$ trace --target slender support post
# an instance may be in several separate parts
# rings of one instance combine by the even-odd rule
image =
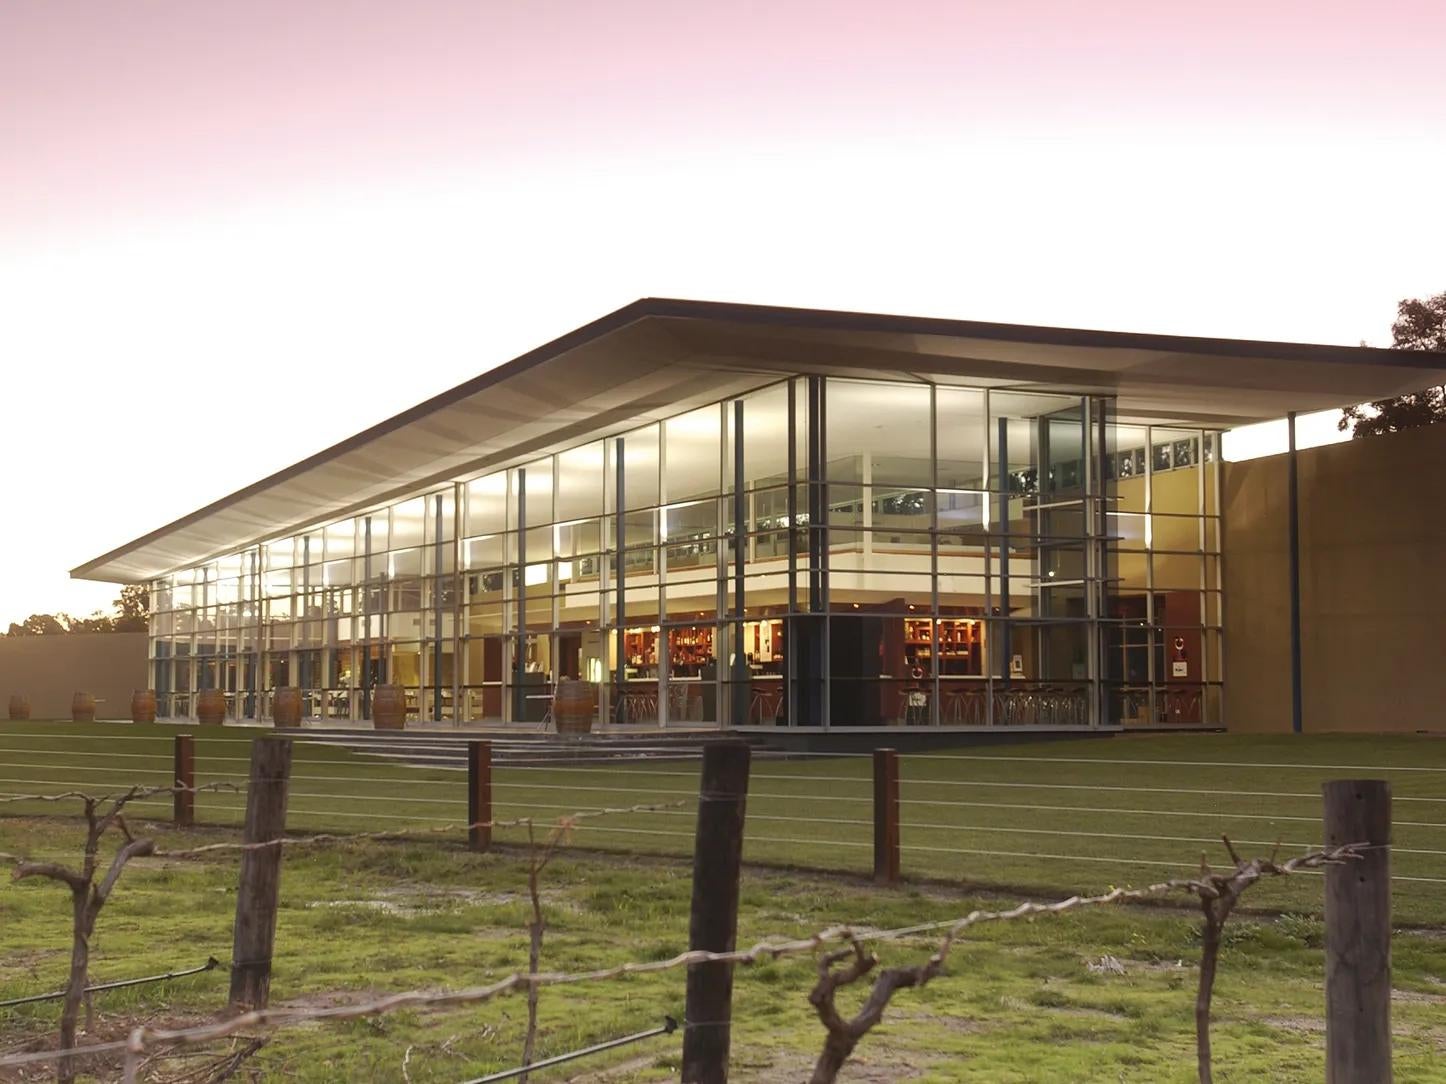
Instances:
[[[1007,689],[1011,680],[1012,646],[1010,562],[1010,533],[1009,519],[1010,503],[1008,457],[1008,421],[1002,417],[998,419],[998,438],[999,460],[997,465],[999,494],[999,549],[998,564],[1000,608],[1000,620],[998,628],[1002,659],[1000,676]]]
[[[443,692],[441,682],[444,655],[443,648],[444,610],[442,599],[442,579],[444,572],[444,556],[443,543],[444,519],[443,496],[439,493],[435,499],[435,525],[433,541],[435,578],[432,586],[434,611],[432,684],[433,700],[433,721],[441,722],[443,714]],[[454,726],[456,721],[456,705],[454,700]]]
[[[526,582],[527,548],[526,471],[524,467],[515,473],[517,487],[516,504],[516,542],[517,566],[514,592],[516,611],[516,633],[512,680],[513,685],[512,704],[512,720],[519,723],[526,719],[525,683],[527,638],[527,587]]]
[[[746,658],[745,627],[745,566],[748,541],[745,484],[744,405],[741,399],[734,402],[733,419],[733,506],[732,519],[733,541],[733,601],[732,656],[730,668],[730,721],[735,728],[749,723],[750,670]]]
[[[233,940],[230,1002],[233,1007],[264,1008],[268,1004],[281,872],[281,846],[277,845],[242,851]],[[253,741],[243,842],[250,844],[271,842],[284,836],[293,743],[286,739],[260,739]]]
[[[1298,460],[1296,436],[1296,412],[1290,412],[1287,416],[1288,450],[1288,544],[1290,603],[1290,649],[1292,716],[1292,731],[1298,734],[1303,732],[1303,701],[1301,647],[1301,593],[1300,589]]]
[[[751,749],[743,742],[717,741],[704,744],[695,845],[689,949],[728,953],[735,949],[743,834]],[[686,1013],[682,1065],[682,1084],[727,1084],[731,1029],[732,964],[706,963],[689,967],[686,983]]]
[[[1391,911],[1390,878],[1391,792],[1389,783],[1373,780],[1340,780],[1323,783],[1324,843],[1328,847],[1362,842],[1370,846],[1358,860],[1325,868],[1326,1084],[1389,1084],[1392,1079],[1390,1013],[1391,983]]]
[[[194,823],[195,793],[195,771],[194,738],[190,735],[176,735],[174,739],[174,785],[177,789],[173,792],[173,823],[176,828],[191,827]]]
[[[469,849],[476,852],[486,852],[490,847],[492,832],[490,823],[493,819],[491,765],[491,747],[489,741],[468,741],[468,775],[467,786],[468,808],[468,835]]]
[[[874,750],[873,759],[874,863],[874,880],[889,885],[897,882],[900,875],[900,832],[899,763],[897,750],[883,748]]]
[[[626,503],[625,438],[619,436],[615,442],[615,588],[614,618],[615,654],[614,688],[616,698],[613,708],[613,721],[620,724],[627,721],[627,700],[625,690],[626,667],[627,663],[625,622],[626,606],[625,573],[626,519]]]

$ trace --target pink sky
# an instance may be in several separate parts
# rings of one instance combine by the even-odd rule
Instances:
[[[0,11],[0,65],[5,93],[0,235],[67,229],[263,199],[277,193],[489,165],[725,147],[786,153],[796,145],[900,138],[949,144],[988,131],[1028,140],[1094,130],[1168,139],[1183,125],[1265,142],[1335,134],[1393,141],[1443,137],[1446,127],[1446,7],[1434,2],[1156,4],[827,2],[782,4],[550,3],[240,0],[81,3],[68,0],[9,0]]]
[[[93,609],[115,592],[65,581],[66,569],[639,295],[668,294],[1152,331],[1382,344],[1397,299],[1446,289],[1440,194],[1446,184],[1446,7],[1438,3],[785,3],[752,4],[227,0],[173,2],[10,0],[0,6],[0,301],[8,448],[0,501],[36,525],[70,515],[82,487],[85,532],[7,531],[0,543],[0,626],[35,609]],[[20,446],[49,453],[20,463]]]

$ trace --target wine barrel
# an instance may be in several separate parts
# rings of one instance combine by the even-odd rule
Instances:
[[[29,720],[31,715],[31,708],[28,699],[18,694],[13,694],[9,697],[8,708],[8,717],[12,720]]]
[[[591,731],[597,709],[597,686],[593,683],[571,679],[563,679],[558,684],[553,704],[553,711],[558,734],[585,734]]]
[[[72,704],[72,721],[77,722],[90,722],[95,720],[95,701],[93,695],[87,692],[76,692],[73,697]]]
[[[157,698],[154,690],[134,690],[131,700],[131,718],[134,723],[154,723],[157,715]]]
[[[195,713],[198,722],[205,725],[221,725],[225,717],[226,705],[224,693],[218,689],[207,689],[197,692],[195,699]]]
[[[272,700],[272,711],[273,719],[275,727],[300,727],[302,708],[301,691],[299,687],[287,686],[274,689]]]
[[[376,685],[372,691],[372,716],[375,729],[401,730],[405,728],[406,710],[405,690],[403,686],[391,684]]]

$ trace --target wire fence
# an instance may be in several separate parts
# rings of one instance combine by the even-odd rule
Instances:
[[[1397,809],[1393,886],[1396,915],[1406,923],[1440,925],[1444,919],[1435,901],[1446,876],[1446,762],[1411,764],[1288,763],[985,752],[911,753],[900,757],[900,850],[904,878],[954,880],[997,889],[1047,892],[1136,883],[1182,868],[1182,854],[1228,835],[1249,846],[1274,846],[1297,852],[1320,844],[1320,782],[1343,775],[1390,777]],[[693,852],[698,766],[679,758],[540,763],[530,750],[523,764],[501,759],[492,767],[493,811],[498,821],[551,818],[584,807],[670,806],[660,811],[580,824],[572,846],[638,854],[685,856]],[[287,829],[297,832],[382,830],[423,835],[466,818],[467,781],[461,743],[428,742],[421,765],[304,738],[295,741]],[[873,870],[874,772],[869,754],[812,754],[756,760],[748,799],[745,861],[854,873]],[[16,795],[173,784],[173,727],[147,734],[107,732],[78,741],[61,727],[0,727],[0,814],[54,814],[38,803],[13,801]],[[195,784],[245,784],[253,732],[195,730]],[[195,817],[198,824],[236,827],[245,813],[241,791],[196,794]],[[1317,911],[1320,900],[1296,881],[1257,894],[1260,905]],[[159,796],[132,803],[149,818],[164,819],[172,803]],[[524,844],[525,829],[501,827],[493,835],[502,844]]]
[[[126,1041],[87,1046],[86,1054],[125,1053],[126,1080],[136,1079],[156,1049],[227,1038],[249,1027],[352,1018],[411,1008],[477,1004],[516,990],[637,975],[709,962],[751,963],[820,950],[831,941],[849,946],[819,959],[819,982],[810,997],[832,1042],[846,1042],[859,1021],[846,1022],[833,1010],[832,993],[872,967],[863,939],[949,929],[936,952],[916,968],[881,972],[877,981],[921,986],[939,970],[953,937],[973,924],[1113,902],[1154,900],[1185,890],[1205,905],[1201,988],[1208,1030],[1208,994],[1222,927],[1241,891],[1267,874],[1319,874],[1325,865],[1374,857],[1387,873],[1374,881],[1383,896],[1394,880],[1399,910],[1438,917],[1434,900],[1446,878],[1446,817],[1435,765],[1346,766],[1352,775],[1394,773],[1418,839],[1394,841],[1402,870],[1390,876],[1379,833],[1332,850],[1319,840],[1322,798],[1301,781],[1307,766],[941,754],[896,755],[760,759],[748,785],[747,834],[736,816],[733,840],[751,860],[879,875],[881,849],[903,856],[905,874],[1045,893],[1055,884],[1098,885],[1053,904],[1038,903],[862,935],[838,926],[794,942],[773,941],[744,952],[701,952],[570,973],[521,972],[489,986],[440,992],[414,991],[359,1005],[255,1012],[190,1029],[135,1028]],[[180,863],[244,852],[283,847],[456,836],[459,842],[483,826],[498,840],[534,847],[533,822],[564,822],[572,845],[642,854],[707,855],[720,848],[705,845],[699,795],[722,801],[686,762],[499,763],[493,773],[474,754],[468,769],[435,750],[424,767],[312,741],[294,741],[289,753],[268,742],[251,755],[251,735],[207,734],[167,747],[174,733],[127,734],[123,749],[105,748],[105,733],[63,745],[54,730],[0,730],[0,795],[0,816],[46,814],[79,792],[94,842],[96,795],[120,795],[106,819],[132,840],[119,810],[189,806],[200,823],[234,827],[247,810],[247,796],[287,794],[273,829],[293,834],[259,843],[219,842],[169,849],[145,839],[128,842],[96,894],[97,911],[128,852]],[[1224,833],[1243,846],[1269,847],[1273,857],[1243,861],[1227,840],[1232,866],[1220,876],[1203,867],[1193,878],[1181,844],[1211,846]],[[1308,877],[1280,877],[1251,902],[1316,909],[1321,885]],[[267,759],[288,764],[289,791],[265,790]],[[16,876],[44,875],[86,889],[67,869],[40,870],[31,854]],[[240,902],[233,978],[256,963],[240,942]],[[56,1057],[37,1051],[0,1060],[15,1067]],[[748,763],[736,745],[709,751],[711,764],[728,757]],[[1050,801],[1061,792],[1090,795],[1088,805]],[[1342,774],[1341,764],[1314,767],[1320,778]],[[100,985],[102,989],[173,977],[167,975]],[[260,879],[242,864],[242,888]],[[486,821],[472,814],[487,791]],[[1275,850],[1303,852],[1276,865]],[[736,908],[737,864],[730,874]],[[78,918],[76,945],[86,941]]]

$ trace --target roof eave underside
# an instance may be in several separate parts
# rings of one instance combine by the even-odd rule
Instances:
[[[1446,380],[1446,355],[1335,347],[1150,336],[647,299],[616,312],[73,570],[72,577],[135,583],[260,542],[304,530],[449,481],[495,470],[741,393],[793,372],[1115,396],[1120,420],[1226,426],[1400,394]]]

